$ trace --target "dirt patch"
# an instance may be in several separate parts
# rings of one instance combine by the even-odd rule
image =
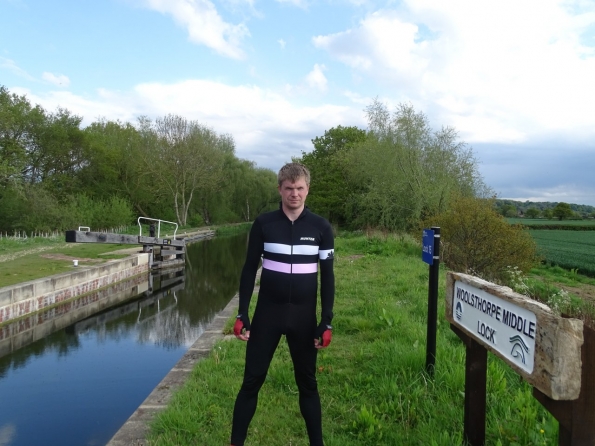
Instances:
[[[348,256],[344,258],[346,260],[353,261],[363,257],[365,256],[362,254],[358,254],[354,255]]]
[[[24,250],[0,256],[0,263],[2,262],[11,261],[24,256],[41,252],[56,248],[57,247],[66,248],[67,244],[65,242],[64,246],[59,245],[45,246],[29,249]]]
[[[537,276],[530,276],[534,279],[542,281],[547,283],[558,289],[562,289],[583,299],[588,300],[595,302],[595,285],[587,283],[579,283],[574,286],[569,285],[564,283],[556,282],[550,282],[550,279],[545,278],[542,276],[535,275]]]
[[[590,301],[595,301],[595,285],[583,284],[579,287],[569,286],[564,284],[558,283],[554,283],[555,286],[568,292],[576,295],[583,299],[592,300]]]
[[[52,253],[48,254],[43,254],[39,257],[56,260],[64,260],[71,261],[76,259],[80,262],[85,263],[101,263],[105,261],[104,259],[99,259],[83,258],[70,256],[58,253]]]

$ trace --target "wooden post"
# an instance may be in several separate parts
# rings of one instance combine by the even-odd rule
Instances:
[[[581,350],[582,369],[581,374],[581,389],[578,399],[569,401],[558,401],[550,398],[536,388],[533,389],[533,396],[559,421],[559,446],[588,446],[595,445],[595,330],[585,326],[583,330],[584,343]]]
[[[464,439],[469,446],[485,446],[486,404],[487,374],[487,350],[473,339],[455,326],[451,324],[450,326],[453,331],[462,340],[466,347],[465,393],[464,412]]]

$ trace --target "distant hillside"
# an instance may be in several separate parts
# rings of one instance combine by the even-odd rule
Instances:
[[[497,211],[503,215],[510,217],[515,216],[521,216],[525,215],[527,210],[531,208],[535,208],[541,213],[545,210],[553,210],[558,203],[559,202],[545,202],[519,201],[504,199],[496,199],[495,204]],[[595,216],[595,206],[568,203],[572,211],[576,213],[578,217],[587,218]]]

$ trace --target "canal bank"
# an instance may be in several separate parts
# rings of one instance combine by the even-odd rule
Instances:
[[[71,300],[75,300],[95,291],[140,275],[149,273],[150,263],[149,253],[138,253],[123,259],[110,260],[100,265],[92,266],[74,266],[72,272],[67,272],[6,287],[0,288],[0,325],[53,307]]]
[[[127,254],[126,258],[107,261],[99,265],[93,265],[85,266],[79,265],[78,260],[73,260],[73,270],[50,276],[0,288],[0,326],[18,319],[28,317],[70,301],[74,301],[90,294],[138,276],[144,275],[148,276],[155,263],[152,252],[140,245],[133,248],[120,249],[113,252]],[[214,231],[209,230],[180,234],[178,239],[189,243],[213,237]],[[171,265],[166,261],[161,260],[164,268],[171,266],[177,266],[175,259],[169,261]],[[182,258],[181,264],[185,263]]]

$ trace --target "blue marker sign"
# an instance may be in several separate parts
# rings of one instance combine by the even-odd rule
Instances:
[[[429,229],[423,229],[422,246],[422,260],[429,265],[433,265],[434,251],[434,231]]]

